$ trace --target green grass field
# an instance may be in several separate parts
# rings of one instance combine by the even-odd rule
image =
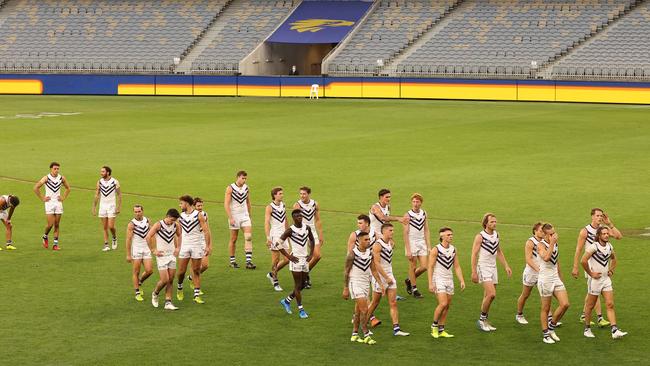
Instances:
[[[640,236],[650,224],[647,211],[650,157],[650,109],[641,106],[437,101],[328,100],[232,98],[0,96],[0,121],[3,148],[0,167],[0,194],[15,193],[22,202],[13,219],[17,251],[0,251],[1,363],[6,365],[303,364],[507,364],[588,364],[598,362],[623,364],[646,363],[650,324],[647,315],[647,237]],[[457,288],[447,327],[457,338],[433,340],[428,333],[436,300],[427,292],[424,299],[399,302],[402,327],[413,335],[398,339],[392,336],[387,304],[383,302],[377,315],[386,322],[375,331],[376,347],[349,343],[352,303],[341,299],[346,238],[355,227],[356,215],[367,212],[380,187],[393,190],[393,213],[405,213],[411,192],[423,193],[433,233],[442,225],[452,226],[468,287],[463,293]],[[123,240],[133,203],[143,203],[146,215],[157,220],[185,193],[205,197],[215,244],[211,267],[204,277],[205,305],[197,305],[186,299],[174,313],[152,308],[149,298],[157,273],[143,285],[147,301],[138,304],[133,298]],[[277,302],[287,293],[275,294],[265,276],[271,258],[263,242],[263,206],[269,202],[269,190],[275,185],[283,185],[287,202],[294,203],[299,185],[309,185],[321,205],[325,239],[322,261],[312,274],[313,289],[305,291],[303,302],[311,318],[304,320],[286,314]],[[569,275],[578,229],[589,222],[589,209],[594,206],[604,207],[627,236],[615,244],[620,266],[614,279],[619,325],[631,334],[618,342],[611,340],[608,329],[595,329],[596,340],[584,339],[578,319],[586,289],[584,278],[575,280]],[[572,304],[558,333],[563,340],[557,345],[543,345],[538,324],[539,296],[535,290],[527,305],[528,327],[514,322],[523,266],[523,246],[536,220],[547,220],[559,227],[561,264]],[[487,210],[497,214],[504,252],[515,274],[508,280],[500,267],[501,284],[489,317],[499,330],[489,334],[480,333],[475,326],[483,290],[470,282],[469,254],[473,237],[480,229],[479,221]],[[227,229],[222,202],[224,190],[239,169],[248,170],[252,197],[256,271],[227,269]],[[61,225],[61,252],[46,251],[39,245],[45,220],[42,205],[32,192],[33,182],[45,175],[52,160],[62,163],[61,172],[73,186]],[[101,165],[110,164],[125,193],[123,213],[118,217],[120,251],[103,253],[99,220],[91,215],[93,191]],[[400,227],[394,267],[402,295],[406,268]],[[58,117],[18,118],[14,116],[42,112],[77,112],[81,114]],[[284,269],[279,276],[284,289],[290,289],[290,274]],[[237,257],[243,263],[243,245],[240,241]]]

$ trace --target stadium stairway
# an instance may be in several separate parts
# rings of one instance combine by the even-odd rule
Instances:
[[[620,12],[611,16],[605,24],[592,30],[591,35],[582,39],[577,40],[573,45],[562,49],[552,58],[547,62],[543,63],[539,68],[536,74],[537,78],[552,79],[553,77],[552,72],[554,64],[555,65],[580,48],[588,45],[600,37],[607,34],[610,29],[617,24],[619,20],[623,19],[641,4],[648,0],[636,0],[631,3],[630,6],[625,8]]]
[[[386,76],[392,76],[396,74],[396,66],[400,64],[422,45],[434,36],[452,20],[455,13],[463,10],[463,8],[467,6],[467,2],[460,0],[455,3],[453,7],[441,17],[439,21],[433,23],[409,45],[392,56],[380,71],[380,74]]]
[[[192,64],[197,57],[204,51],[221,31],[226,24],[218,21],[218,20],[221,15],[229,6],[233,0],[228,0],[218,13],[214,17],[210,22],[203,30],[192,44],[185,50],[181,56],[181,62],[172,70],[176,73],[183,74],[190,73]]]

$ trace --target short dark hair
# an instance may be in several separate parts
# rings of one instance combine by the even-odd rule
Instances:
[[[135,209],[135,208],[139,208],[143,210],[144,209],[142,205],[140,204],[136,204],[132,207]]]
[[[13,195],[10,195],[8,198],[10,204],[14,207],[18,206],[20,203],[20,201],[18,197]]]
[[[362,238],[360,237],[368,236],[369,234],[368,232],[362,231],[357,234],[357,238]]]
[[[309,194],[311,194],[311,188],[307,186],[303,186],[299,188],[299,191],[304,191],[308,193]]]
[[[357,218],[357,220],[362,220],[366,222],[368,224],[370,224],[370,218],[369,216],[364,214],[360,214]]]
[[[166,214],[167,217],[171,217],[177,219],[180,217],[180,214],[178,210],[174,208],[172,208],[168,210]]]
[[[239,170],[241,171],[238,171],[236,176],[239,178],[239,177],[243,176],[247,176],[247,172],[243,170]]]
[[[279,186],[278,187],[274,187],[271,191],[271,199],[273,200],[278,192],[283,191],[283,188]]]
[[[383,188],[381,189],[380,189],[378,193],[378,197],[381,197],[387,194],[391,193],[391,191],[389,189]]]
[[[533,234],[544,224],[541,222],[537,222],[537,224],[536,222],[532,228],[532,232]]]
[[[193,202],[194,200],[194,204],[199,203],[203,203],[203,202],[202,198],[198,197],[194,197]]]
[[[453,233],[453,230],[449,227],[443,227],[439,229],[439,234],[443,234],[441,233],[448,231],[452,231]]]
[[[60,164],[57,162],[51,162],[49,166],[50,168],[50,169],[54,167],[55,166],[59,166],[60,168]]]
[[[297,215],[301,215],[302,217],[302,211],[299,209],[293,209],[291,213],[292,217]]]
[[[593,216],[597,211],[604,212],[601,208],[592,208],[591,211],[591,216]]]
[[[383,234],[384,229],[388,228],[392,228],[395,226],[389,222],[382,224],[381,229],[380,229]]]
[[[105,166],[101,167],[104,169],[105,169],[109,176],[113,175],[112,174],[112,169],[110,167],[105,165]]]
[[[189,205],[193,205],[194,204],[194,200],[191,196],[187,195],[182,195],[184,196],[179,197],[179,200],[188,203]]]

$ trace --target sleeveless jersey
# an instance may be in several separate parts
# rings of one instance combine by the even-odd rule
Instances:
[[[288,239],[291,245],[292,254],[297,257],[309,257],[309,252],[308,247],[309,237],[308,233],[309,233],[307,225],[303,225],[299,228],[294,225],[290,225],[291,234]]]
[[[195,210],[190,213],[182,212],[178,221],[181,226],[182,240],[181,245],[192,244],[201,244],[201,238],[204,237],[201,228],[199,220],[200,211]]]
[[[272,201],[269,206],[271,207],[270,222],[270,233],[276,233],[280,235],[284,232],[285,228],[286,218],[286,208],[284,203],[282,201],[278,206]]]
[[[160,228],[156,234],[156,246],[157,250],[167,256],[172,255],[175,249],[174,243],[174,239],[176,234],[176,223],[172,223],[171,225],[167,225],[164,220],[160,220]]]
[[[315,227],[315,223],[316,203],[312,198],[307,204],[303,203],[302,200],[298,200],[297,202],[300,208],[303,219],[303,223],[312,227]]]
[[[61,189],[63,182],[62,176],[60,174],[55,177],[54,178],[51,174],[47,174],[47,179],[45,183],[45,196],[50,197],[52,201],[58,201],[59,196],[60,198]]]
[[[484,229],[480,234],[482,238],[478,259],[478,264],[481,265],[492,266],[492,267],[496,266],[496,254],[498,250],[500,241],[499,236],[497,231],[494,231],[492,235],[488,234]]]
[[[607,242],[605,246],[604,246],[597,241],[586,248],[587,253],[593,253],[589,259],[588,262],[590,269],[594,272],[600,272],[602,275],[602,277],[607,277],[609,269],[609,262],[611,258],[613,247],[611,243]]]
[[[148,233],[150,228],[148,219],[145,216],[140,222],[134,218],[130,221],[133,225],[133,232],[132,245],[140,247],[147,247],[147,243],[145,239]]]
[[[2,195],[1,197],[4,199],[5,203],[1,206],[0,207],[0,211],[5,211],[9,209],[9,196],[7,195]]]
[[[370,226],[371,230],[380,233],[381,231],[381,227],[384,223],[384,221],[383,221],[372,212],[372,208],[369,212],[370,222]],[[382,207],[379,202],[378,202],[373,205],[373,207],[377,206],[385,216],[389,216],[390,214],[390,205],[386,205],[386,207]]]
[[[245,183],[242,187],[238,187],[234,182],[229,186],[232,188],[231,197],[231,201],[230,206],[232,214],[248,214],[248,208],[246,202],[249,195],[249,190],[247,185]]]
[[[408,234],[410,242],[421,241],[425,241],[425,235],[424,228],[426,220],[426,212],[423,210],[417,213],[411,210],[410,209],[407,213],[409,217],[409,234]]]
[[[531,236],[528,240],[530,240],[533,244],[532,252],[533,260],[533,261],[537,262],[538,260],[538,252],[537,248],[540,242],[535,236]],[[527,270],[535,272],[533,268],[526,262],[526,266],[525,266]]]
[[[372,275],[370,268],[372,259],[372,251],[368,247],[365,252],[361,252],[357,247],[353,248],[354,258],[353,264],[350,273],[350,278],[360,280],[369,280]]]
[[[585,226],[585,227],[587,234],[586,240],[585,243],[585,248],[590,245],[594,243],[596,240],[596,236],[597,228],[595,228],[589,224]]]
[[[539,274],[540,278],[551,278],[558,275],[557,265],[559,256],[559,244],[556,244],[554,249],[548,262],[543,260],[539,255],[538,257],[538,261],[540,269]],[[548,250],[550,248],[550,244],[543,240],[540,243],[540,245],[544,245]]]
[[[392,265],[393,247],[389,244],[384,242],[383,238],[378,238],[376,243],[380,245],[381,249],[380,254],[380,263],[383,269],[388,272],[392,272]]]
[[[435,246],[438,252],[433,276],[437,278],[444,279],[453,279],[452,269],[456,255],[456,250],[454,246],[450,244],[448,248],[446,248],[440,243]]]
[[[100,179],[98,183],[99,187],[100,199],[100,204],[116,204],[116,189],[119,188],[119,182],[112,177],[108,180]]]

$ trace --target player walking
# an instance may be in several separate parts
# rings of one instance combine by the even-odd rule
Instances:
[[[303,217],[303,221],[305,225],[309,226],[314,237],[315,243],[315,247],[309,265],[310,271],[312,271],[321,258],[321,248],[324,242],[323,235],[322,224],[320,216],[320,207],[317,202],[310,197],[311,193],[311,188],[304,186],[299,189],[299,199],[293,206],[294,209],[300,209]],[[310,279],[310,275],[307,274],[306,279],[305,288],[310,289],[312,285]]]
[[[175,209],[169,209],[164,219],[159,221],[152,226],[146,237],[147,242],[151,251],[156,258],[157,266],[159,271],[160,279],[157,283],[152,294],[151,304],[157,308],[159,305],[158,297],[161,290],[165,287],[165,302],[164,309],[169,310],[177,310],[178,308],[172,304],[172,299],[173,283],[176,270],[176,257],[179,253],[181,242],[181,226],[176,224],[181,214]]]
[[[238,238],[239,229],[244,232],[244,238],[245,242],[244,246],[246,259],[246,269],[255,269],[256,267],[252,261],[252,253],[253,249],[252,238],[252,225],[250,217],[251,206],[249,194],[249,189],[246,183],[248,174],[244,171],[238,171],[236,177],[236,181],[228,186],[225,193],[224,206],[229,222],[230,235],[229,246],[229,253],[230,257],[229,264],[231,268],[239,268],[239,264],[236,261],[235,256],[236,242]]]
[[[103,251],[117,250],[117,241],[115,225],[116,216],[120,213],[121,209],[122,197],[119,181],[112,177],[112,169],[107,166],[103,166],[100,170],[101,178],[97,181],[94,201],[93,199],[92,216],[97,215],[100,219],[102,224],[104,243]],[[109,248],[108,240],[109,236],[108,233],[109,229],[112,235],[112,243]],[[99,211],[97,214],[97,204],[99,200]]]
[[[271,251],[271,256],[272,262],[271,271],[267,273],[267,277],[270,281],[275,291],[284,291],[279,284],[277,276],[278,271],[286,266],[289,262],[280,252],[280,247],[277,247],[275,243],[279,241],[280,236],[289,228],[288,222],[286,218],[286,208],[283,199],[283,191],[282,187],[276,187],[271,190],[271,196],[272,200],[265,210],[265,232],[268,246]],[[286,241],[282,241],[281,247],[289,251],[289,246]]]
[[[418,276],[427,271],[428,265],[428,258],[430,246],[430,233],[426,213],[422,208],[423,197],[418,193],[414,193],[411,197],[411,204],[412,208],[403,216],[404,229],[403,234],[405,245],[405,253],[409,263],[409,272],[408,277],[405,281],[407,293],[411,294],[416,298],[423,298],[417,287],[416,281]]]
[[[142,205],[135,205],[133,209],[134,217],[127,226],[126,241],[126,261],[132,264],[132,281],[135,293],[135,299],[138,301],[144,301],[140,288],[144,282],[153,272],[153,265],[151,253],[147,243],[146,238],[150,228],[150,222],[148,218],[144,216]],[[144,265],[144,271],[140,277],[140,270],[142,265]]]

